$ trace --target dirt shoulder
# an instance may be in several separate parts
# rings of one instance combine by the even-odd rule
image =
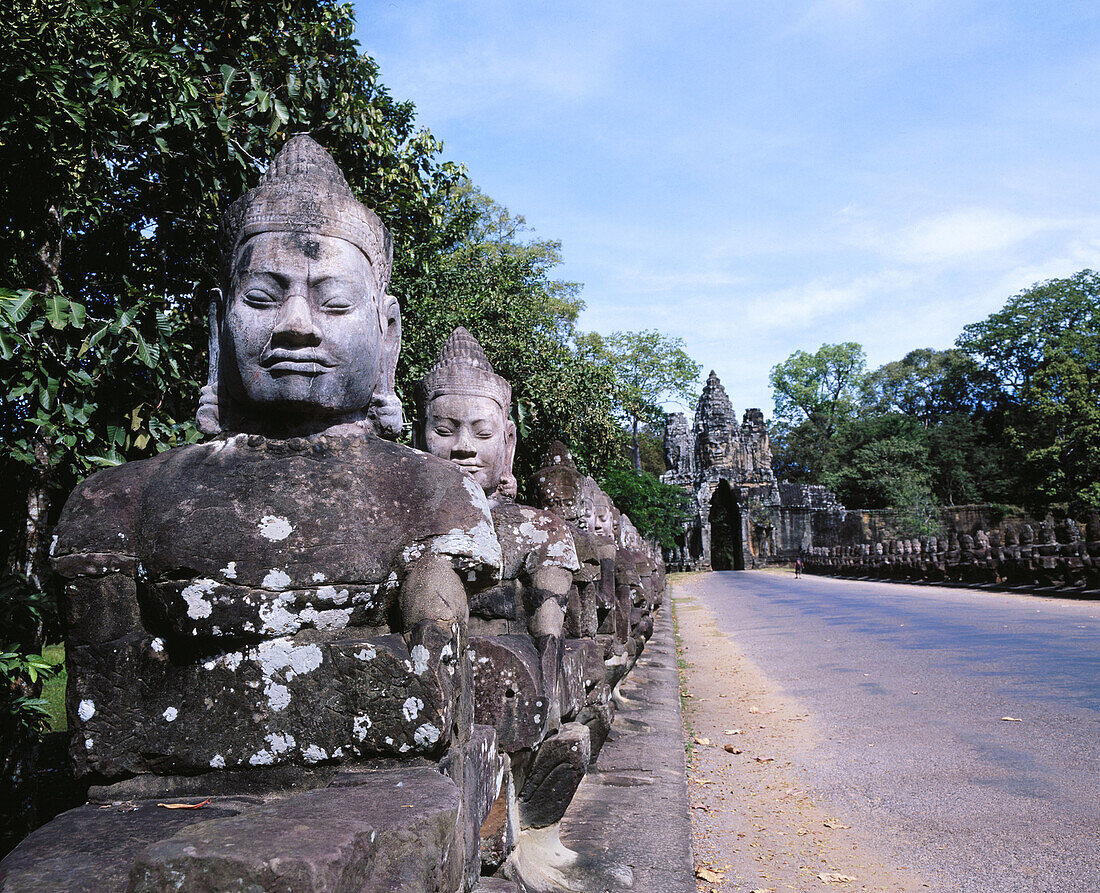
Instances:
[[[805,776],[820,738],[813,719],[798,702],[783,695],[715,624],[709,609],[693,595],[693,581],[700,575],[674,575],[672,591],[688,759],[688,780],[698,892],[777,893],[838,890],[904,893],[930,889],[909,867],[890,864],[878,853],[872,836],[808,790]]]

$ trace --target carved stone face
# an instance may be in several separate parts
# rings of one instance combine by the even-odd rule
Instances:
[[[593,531],[597,536],[614,539],[615,535],[612,508],[610,501],[606,495],[600,492],[593,498]]]
[[[709,432],[700,439],[701,460],[704,467],[713,467],[725,464],[729,453],[729,444],[727,439],[715,432]]]
[[[457,464],[479,484],[488,495],[494,493],[510,468],[515,446],[515,433],[501,406],[490,397],[444,394],[434,398],[428,405],[424,428],[424,441],[428,452],[438,457],[451,460]]]
[[[232,399],[248,409],[281,413],[330,416],[346,415],[365,410],[380,379],[384,342],[394,334],[379,325],[379,297],[368,258],[355,246],[339,238],[311,234],[271,232],[255,235],[237,250],[221,333],[223,381]]]

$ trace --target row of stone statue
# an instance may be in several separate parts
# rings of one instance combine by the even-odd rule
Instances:
[[[331,157],[308,136],[289,139],[257,187],[230,207],[222,231],[223,284],[211,310],[210,377],[199,402],[198,424],[212,439],[97,473],[79,485],[64,508],[52,551],[56,574],[65,581],[72,759],[93,800],[122,808],[81,807],[40,828],[0,865],[0,891],[110,889],[151,890],[426,891],[596,889],[555,830],[612,727],[618,684],[641,652],[666,589],[661,558],[574,463],[566,446],[554,443],[528,489],[537,506],[517,505],[510,389],[466,330],[456,329],[419,387],[414,449],[386,439],[401,430],[403,414],[393,383],[401,336],[400,307],[387,291],[392,261],[391,239],[378,218],[355,199]],[[156,803],[191,799],[201,808],[165,810]]]
[[[1100,517],[1094,513],[1082,524],[1069,517],[1057,522],[1049,518],[1035,526],[1026,521],[1003,523],[987,532],[979,527],[972,533],[951,528],[945,537],[928,536],[810,549],[803,561],[810,572],[907,580],[1030,587],[1060,587],[1091,590],[1100,588]]]

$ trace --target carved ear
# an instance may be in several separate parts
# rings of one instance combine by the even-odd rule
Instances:
[[[380,369],[381,373],[379,384],[384,393],[391,394],[395,392],[395,373],[402,340],[400,307],[396,298],[388,294],[384,294],[379,301],[379,322],[382,336]]]
[[[505,428],[505,463],[504,468],[505,476],[512,476],[514,459],[517,445],[517,431],[515,423],[510,419],[506,419]]]
[[[220,340],[222,323],[224,318],[224,298],[220,289],[214,288],[210,293],[208,312],[209,335],[208,342],[209,363],[207,384],[201,388],[196,419],[197,426],[202,433],[208,435],[215,435],[221,432],[220,414]]]
[[[371,400],[368,416],[377,434],[386,438],[396,438],[401,434],[404,421],[402,405],[396,394],[395,385],[396,367],[401,345],[401,324],[400,309],[397,299],[388,294],[383,294],[378,303],[378,317],[381,333],[379,380]]]

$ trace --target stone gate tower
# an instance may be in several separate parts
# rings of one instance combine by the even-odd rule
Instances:
[[[668,415],[665,439],[666,460],[670,470],[661,478],[667,483],[679,485],[692,494],[693,518],[685,524],[683,544],[672,557],[671,566],[681,569],[745,569],[765,563],[776,554],[775,529],[776,513],[780,505],[780,490],[772,468],[771,450],[762,412],[754,408],[746,411],[740,425],[731,402],[716,373],[711,371],[699,400],[691,429],[683,413]]]

